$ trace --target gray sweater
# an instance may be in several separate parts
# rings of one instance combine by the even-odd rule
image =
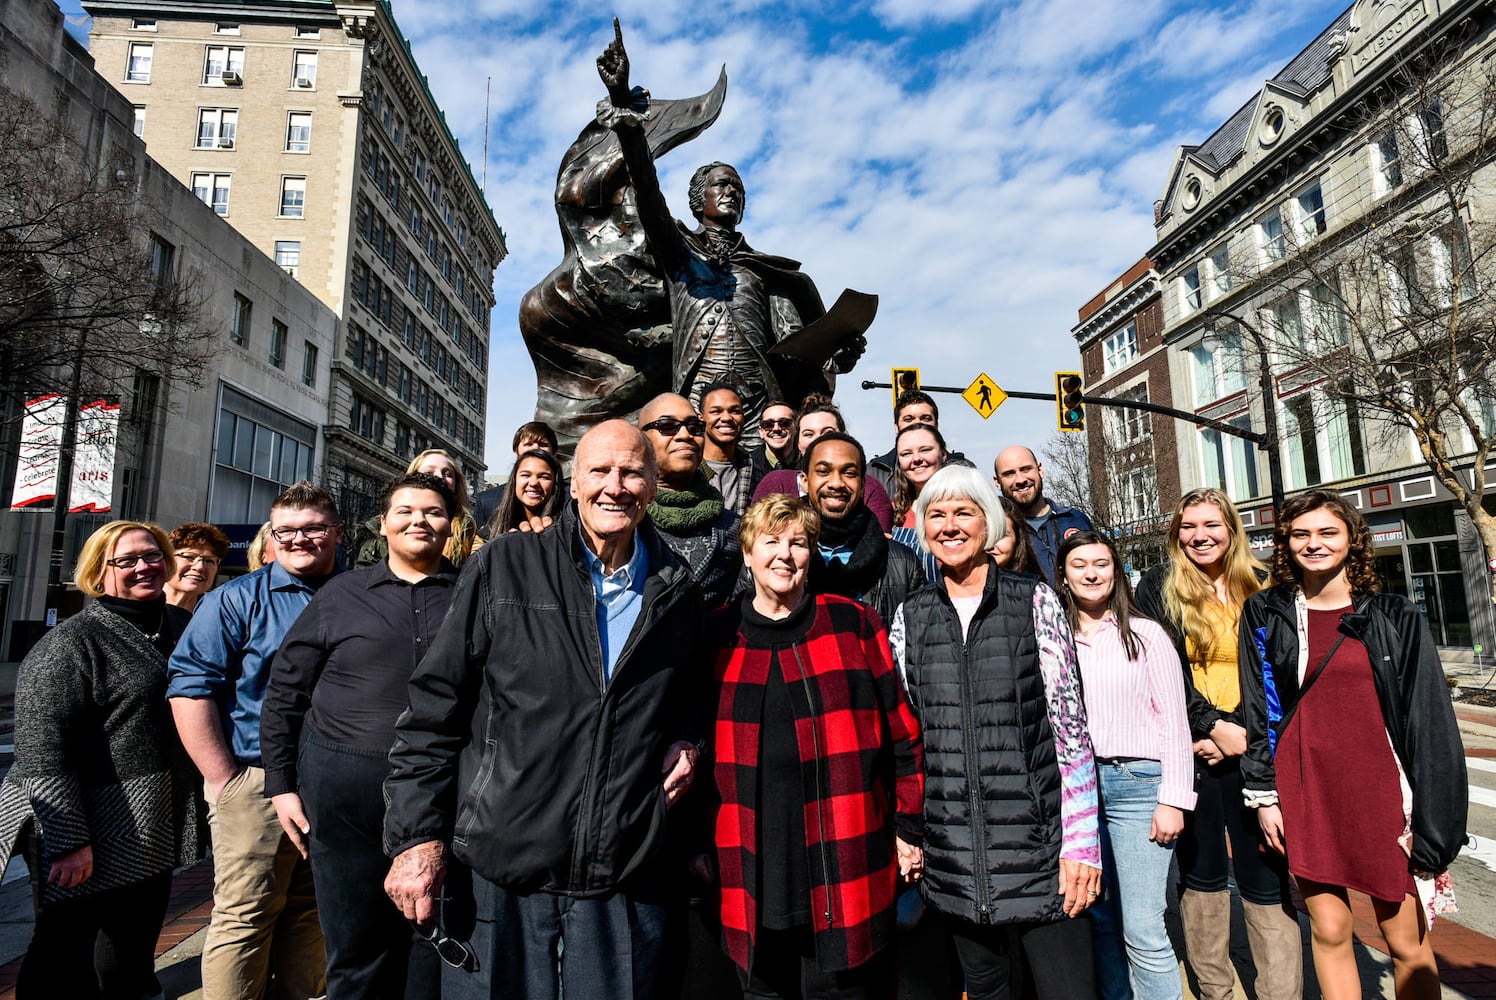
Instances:
[[[27,826],[34,823],[43,871],[52,861],[91,844],[95,863],[92,877],[71,891],[44,884],[43,903],[132,884],[199,859],[204,841],[198,778],[178,739],[166,699],[166,659],[151,641],[125,619],[94,602],[56,627],[36,645],[20,666],[15,697],[15,762],[0,790],[0,869],[23,841]],[[167,606],[163,629],[180,635],[187,613]]]

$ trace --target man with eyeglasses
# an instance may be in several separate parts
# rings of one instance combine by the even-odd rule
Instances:
[[[723,495],[710,482],[703,466],[704,444],[710,429],[684,396],[667,392],[650,401],[640,412],[641,427],[654,451],[658,467],[658,489],[648,508],[650,520],[666,544],[687,564],[709,608],[722,605],[731,597],[743,567],[737,532],[739,516],[726,505]]]
[[[300,1000],[322,996],[325,986],[325,959],[310,866],[282,829],[273,804],[264,797],[265,773],[261,757],[260,722],[262,702],[274,658],[288,630],[321,586],[336,572],[336,552],[344,534],[332,495],[307,481],[289,487],[270,507],[270,535],[275,539],[274,561],[205,595],[169,662],[168,696],[181,741],[204,779],[214,856],[214,904],[201,961],[204,1000],[264,996],[272,973],[280,996]]]

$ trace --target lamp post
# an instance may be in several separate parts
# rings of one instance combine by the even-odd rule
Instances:
[[[1208,354],[1214,355],[1224,343],[1219,323],[1222,316],[1246,331],[1257,354],[1259,387],[1262,396],[1265,427],[1263,446],[1267,450],[1270,489],[1275,521],[1283,506],[1285,493],[1281,463],[1280,442],[1275,402],[1276,394],[1266,344],[1259,329],[1234,314],[1219,310],[1211,310],[1204,315],[1205,333],[1200,344]]]

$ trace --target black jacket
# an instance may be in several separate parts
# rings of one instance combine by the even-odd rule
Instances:
[[[921,559],[904,544],[885,537],[875,516],[866,516],[862,536],[855,540],[851,558],[847,563],[829,566],[818,549],[813,552],[809,573],[809,588],[813,594],[831,593],[846,597],[873,608],[886,628],[892,624],[894,615],[909,594],[927,585],[928,581]]]
[[[1217,708],[1196,688],[1185,637],[1179,628],[1178,622],[1167,617],[1163,587],[1171,565],[1165,563],[1146,570],[1135,591],[1135,602],[1140,613],[1162,625],[1174,640],[1179,660],[1183,668],[1185,683],[1187,717],[1192,736],[1196,740],[1208,738],[1216,723],[1222,719],[1240,725],[1245,725],[1240,710],[1228,711]]]
[[[696,742],[701,735],[691,672],[707,669],[689,658],[703,616],[699,596],[688,572],[647,523],[639,528],[635,543],[646,545],[649,567],[638,620],[605,685],[596,605],[573,502],[552,531],[500,535],[481,548],[460,576],[446,620],[409,684],[410,706],[399,719],[386,787],[385,847],[391,856],[419,843],[440,839],[475,872],[506,889],[585,896],[609,893],[655,858],[665,839],[665,806],[661,769],[667,747],[678,738]]]
[[[1038,577],[1001,571],[993,564],[966,641],[962,641],[960,620],[943,586],[926,587],[911,595],[904,605],[906,685],[923,733],[925,758],[925,874],[921,886],[927,902],[938,911],[976,923],[1047,922],[1061,918],[1062,897],[1056,893],[1062,844],[1061,779],[1040,664],[1033,610]]]
[[[1366,645],[1385,726],[1412,791],[1412,868],[1426,872],[1442,872],[1459,853],[1466,839],[1468,789],[1462,744],[1445,676],[1429,628],[1415,605],[1397,594],[1358,595],[1354,611],[1341,617],[1341,631]],[[1280,584],[1250,597],[1244,607],[1240,631],[1243,709],[1249,745],[1242,766],[1244,788],[1267,792],[1275,788],[1274,762],[1268,735],[1268,696],[1264,678],[1270,669],[1283,717],[1274,727],[1279,735],[1292,717],[1300,698],[1298,627],[1294,584]],[[1311,676],[1319,664],[1309,663],[1306,671]]]

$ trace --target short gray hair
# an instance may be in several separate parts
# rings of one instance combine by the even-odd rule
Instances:
[[[990,550],[1008,533],[1007,520],[1000,502],[1000,495],[991,480],[974,467],[948,464],[937,471],[924,485],[914,503],[916,537],[921,550],[930,553],[924,525],[927,508],[933,503],[954,499],[973,501],[981,510],[986,520],[987,534],[983,549]]]

